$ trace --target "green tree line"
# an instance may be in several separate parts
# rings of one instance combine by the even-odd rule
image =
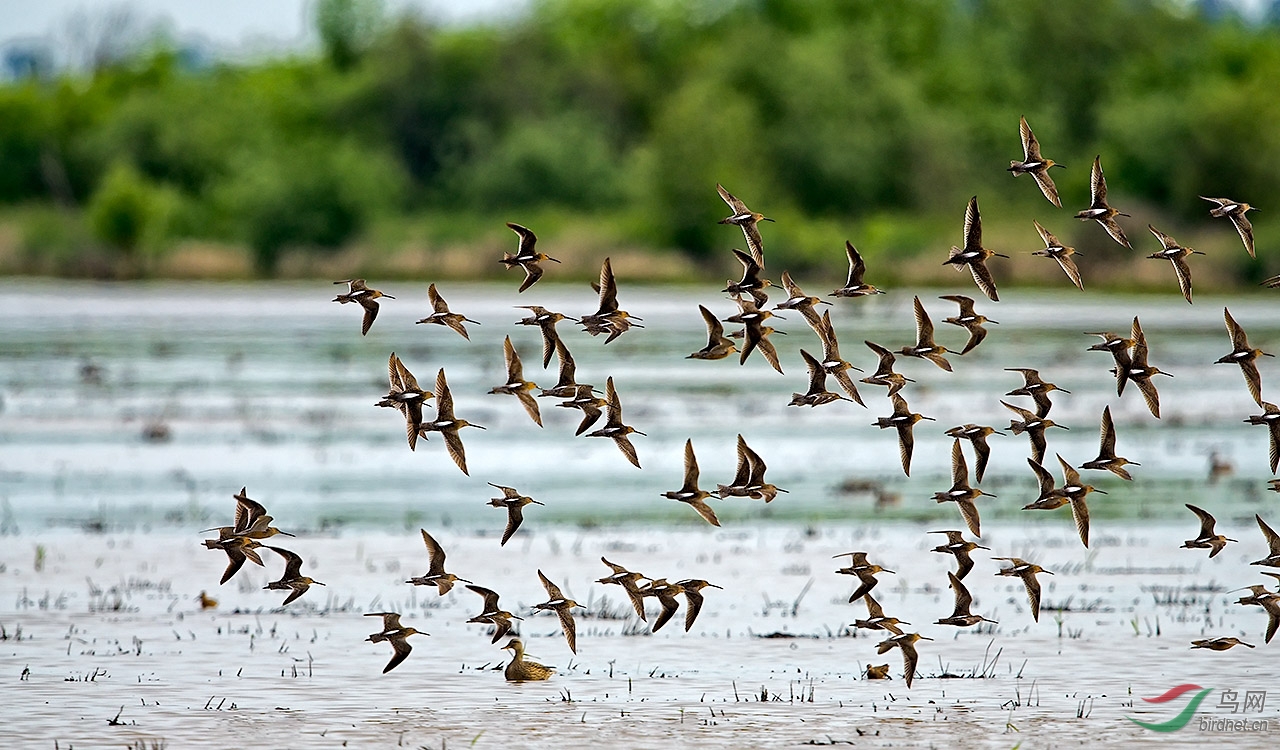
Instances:
[[[1269,208],[1279,212],[1280,32],[1230,16],[1210,19],[1180,3],[1142,0],[1069,3],[1016,0],[540,0],[518,19],[460,28],[439,28],[416,17],[384,18],[360,0],[324,0],[315,13],[324,53],[191,69],[174,50],[152,49],[88,74],[12,82],[0,88],[0,219],[15,226],[27,268],[54,273],[88,273],[87,256],[137,274],[185,240],[204,239],[246,248],[258,273],[271,274],[288,250],[322,253],[362,240],[376,248],[410,234],[430,243],[502,236],[506,219],[563,232],[578,227],[601,244],[646,248],[703,263],[741,241],[714,223],[727,212],[714,193],[717,181],[779,221],[768,228],[770,256],[793,266],[841,266],[843,240],[852,238],[870,259],[907,257],[958,242],[965,201],[980,193],[986,219],[1028,232],[1032,216],[1051,216],[1058,234],[1113,257],[1118,251],[1071,221],[1068,211],[1087,205],[1089,164],[1101,153],[1114,205],[1179,226],[1209,222],[1201,195],[1224,195],[1259,205],[1258,260],[1232,259],[1238,281],[1261,278],[1280,244],[1265,230]],[[1030,121],[1047,155],[1068,167],[1055,173],[1066,208],[1052,209],[1027,177],[1014,181],[1003,168],[1019,155],[1018,116]]]

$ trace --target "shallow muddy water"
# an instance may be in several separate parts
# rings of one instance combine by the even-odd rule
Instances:
[[[1200,732],[1199,719],[1280,719],[1280,662],[1262,641],[1268,618],[1229,590],[1266,581],[1247,563],[1267,553],[1252,514],[1280,523],[1268,473],[1266,430],[1241,422],[1257,412],[1236,367],[1210,364],[1230,348],[1221,318],[1224,303],[1260,348],[1280,351],[1280,320],[1271,297],[1196,300],[1016,290],[978,309],[1001,322],[949,375],[923,360],[898,359],[911,408],[937,420],[918,424],[911,478],[902,475],[895,435],[871,425],[891,410],[883,388],[859,384],[867,408],[843,402],[811,410],[785,406],[808,383],[797,351],[821,349],[797,313],[777,325],[785,377],[760,360],[686,361],[705,339],[698,303],[728,317],[733,304],[695,289],[623,286],[620,302],[646,325],[605,346],[566,321],[559,326],[584,382],[614,377],[644,470],[632,468],[610,441],[572,437],[579,417],[541,398],[545,429],[533,425],[514,398],[485,394],[503,379],[501,340],[508,333],[525,360],[525,376],[550,387],[556,368],[541,369],[537,329],[512,325],[532,303],[577,316],[595,308],[590,289],[542,284],[517,297],[512,287],[458,284],[440,288],[454,309],[480,321],[468,341],[441,327],[412,325],[429,312],[424,285],[374,284],[392,295],[367,337],[359,337],[360,310],[330,303],[334,288],[316,285],[84,284],[22,280],[0,297],[0,681],[6,680],[16,747],[162,746],[367,747],[794,746],[798,745],[1044,747],[1222,742],[1274,748],[1273,734]],[[927,551],[943,539],[926,531],[963,526],[955,509],[931,499],[950,485],[947,428],[967,421],[1006,427],[1020,378],[1002,367],[1034,367],[1069,393],[1055,393],[1049,449],[1077,465],[1097,454],[1099,412],[1109,403],[1135,481],[1087,473],[1109,495],[1091,495],[1092,545],[1082,548],[1067,512],[1021,513],[1036,494],[1025,437],[994,436],[981,507],[984,537],[969,584],[977,611],[1000,624],[960,630],[931,624],[951,612],[950,558]],[[285,608],[261,586],[281,573],[274,553],[219,588],[225,555],[201,548],[199,530],[229,523],[241,485],[297,538],[280,542],[306,559],[303,571],[327,583]],[[420,526],[444,543],[452,572],[501,592],[535,658],[560,670],[550,682],[509,686],[497,670],[507,657],[469,618],[481,600],[461,587],[443,598],[403,581],[427,570]],[[425,386],[445,367],[460,415],[489,429],[464,431],[470,477],[455,468],[436,437],[408,451],[399,414],[372,405],[386,390],[386,358],[394,350]],[[738,432],[769,464],[769,480],[791,491],[773,502],[713,500],[724,527],[715,530],[660,493],[680,486],[683,442],[692,437],[706,487],[731,478]],[[719,585],[688,634],[679,615],[657,635],[628,611],[618,588],[592,583],[607,572],[600,555],[657,578],[704,578]],[[833,555],[858,549],[891,570],[874,592],[886,609],[925,636],[914,686],[905,688],[899,652],[876,655],[879,632],[847,630],[864,612]],[[897,349],[914,339],[910,289],[831,308],[844,357],[870,372],[876,363],[863,338]],[[1084,350],[1096,340],[1081,331],[1126,329],[1140,315],[1156,366],[1176,376],[1159,380],[1163,419],[1152,419],[1135,388],[1116,398],[1107,354]],[[554,618],[529,611],[543,599],[539,568],[579,601],[577,657],[568,651]],[[382,676],[390,648],[364,641],[385,609],[424,632],[406,663]],[[1048,568],[1040,622],[1033,622],[1019,581],[995,577],[992,556],[1026,557]],[[1183,731],[1156,734],[1125,718],[1164,723],[1188,705],[1188,696],[1162,703],[1143,702],[1185,682],[1213,689]],[[496,493],[486,482],[515,486],[547,505],[528,507],[520,533],[500,548],[504,513],[485,504]],[[1234,543],[1216,558],[1177,546],[1197,532],[1185,501],[1208,508]],[[921,292],[944,346],[961,349],[966,333],[941,322],[955,306]],[[1219,653],[1189,650],[1192,638],[1232,635],[1254,645]],[[1227,692],[1271,691],[1262,712],[1231,712]],[[1280,375],[1280,360],[1260,360],[1265,394]],[[863,680],[866,664],[890,664],[891,681]],[[220,604],[200,612],[194,598],[204,589]],[[1211,454],[1232,470],[1208,481]]]

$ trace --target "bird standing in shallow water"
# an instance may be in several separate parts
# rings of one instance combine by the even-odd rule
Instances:
[[[518,251],[514,255],[504,252],[503,257],[500,261],[508,270],[519,265],[527,275],[518,289],[519,294],[530,287],[540,279],[544,272],[540,264],[544,261],[561,262],[556,259],[535,250],[537,239],[536,235],[526,227],[507,221],[506,226],[514,231],[519,237]]]
[[[1016,177],[1022,174],[1031,174],[1045,197],[1056,207],[1061,208],[1061,204],[1057,189],[1049,173],[1049,169],[1053,167],[1065,168],[1064,166],[1041,156],[1039,144],[1025,118],[1020,116],[1019,130],[1024,153],[1022,161],[1011,160],[1008,170]]]
[[[405,660],[412,650],[412,646],[408,643],[407,638],[414,634],[430,635],[409,627],[401,626],[399,613],[366,613],[365,616],[381,616],[384,622],[383,631],[370,635],[365,641],[376,643],[386,641],[391,643],[394,651],[393,655],[381,673],[386,674]]]
[[[356,302],[363,308],[362,335],[366,335],[377,316],[379,311],[379,304],[376,300],[380,298],[395,299],[394,296],[384,294],[378,290],[369,288],[364,279],[349,279],[332,282],[336,284],[349,284],[349,289],[347,293],[336,296],[332,301],[342,304]]]
[[[523,641],[513,637],[503,649],[513,651],[513,657],[504,670],[505,679],[512,682],[535,681],[546,680],[554,674],[554,668],[530,661],[525,661]]]
[[[993,302],[999,299],[994,280],[986,264],[986,260],[991,257],[1009,258],[1009,256],[993,252],[985,248],[982,243],[981,219],[978,207],[977,196],[973,196],[968,204],[965,215],[962,248],[952,246],[948,260],[944,261],[944,265],[954,265],[958,270],[968,267],[978,288]]]
[[[441,597],[450,591],[456,582],[472,583],[453,574],[445,571],[445,563],[446,555],[440,544],[424,529],[420,529],[421,534],[429,556],[429,572],[425,575],[409,579],[405,582],[416,585],[436,586]]]
[[[1247,251],[1251,257],[1255,257],[1254,242],[1252,226],[1245,214],[1250,210],[1256,210],[1247,203],[1239,202],[1224,198],[1215,198],[1200,196],[1202,200],[1218,204],[1209,211],[1212,217],[1219,218],[1226,217],[1230,219],[1241,238]]]
[[[1091,202],[1090,207],[1077,213],[1074,217],[1084,221],[1093,220],[1098,222],[1116,242],[1130,249],[1130,243],[1114,217],[1119,216],[1130,216],[1111,207],[1107,202],[1107,188],[1105,179],[1098,154],[1095,158],[1091,172]]]

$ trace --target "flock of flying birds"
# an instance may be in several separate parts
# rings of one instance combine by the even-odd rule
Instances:
[[[773,221],[716,185],[732,214],[718,223],[739,226],[749,251],[733,250],[743,276],[725,287],[740,310],[722,321],[700,304],[708,344],[687,358],[718,361],[738,352],[740,365],[757,349],[777,372],[783,372],[767,321],[779,310],[797,311],[818,337],[822,356],[799,350],[808,370],[808,390],[793,395],[790,405],[814,407],[842,400],[865,404],[841,354],[829,312],[817,313],[823,298],[807,295],[786,271],[780,276],[787,298],[770,309],[760,222]],[[614,272],[607,257],[599,275],[597,312],[575,319],[537,305],[520,306],[531,314],[516,323],[541,329],[543,369],[558,358],[557,385],[544,390],[525,378],[521,359],[508,335],[503,342],[507,379],[488,393],[516,396],[532,421],[542,426],[538,397],[559,399],[555,406],[580,410],[584,416],[574,434],[612,439],[626,459],[639,469],[639,455],[629,436],[645,434],[624,422],[621,399],[610,376],[602,397],[593,385],[577,382],[574,360],[555,325],[568,319],[593,336],[607,334],[606,344],[642,324],[619,306]],[[1102,491],[1082,481],[1080,470],[1104,470],[1131,481],[1126,465],[1139,465],[1116,454],[1116,433],[1109,406],[1102,411],[1099,456],[1076,467],[1057,454],[1063,480],[1060,486],[1043,463],[1047,449],[1046,430],[1060,426],[1049,418],[1052,391],[1064,391],[1030,368],[1006,368],[1023,376],[1024,384],[1006,395],[1030,397],[1034,410],[1001,401],[1015,416],[1007,429],[1030,438],[1028,465],[1038,479],[1039,495],[1023,510],[1053,510],[1069,505],[1083,546],[1089,545],[1088,494]],[[468,474],[461,429],[483,427],[457,417],[444,368],[438,370],[434,390],[423,390],[402,360],[392,352],[388,362],[389,391],[376,406],[396,408],[404,417],[409,448],[436,432],[459,469]],[[912,411],[901,393],[912,380],[894,371],[897,356],[921,358],[950,373],[949,351],[934,340],[934,326],[919,297],[915,297],[916,342],[894,351],[869,340],[864,343],[878,358],[877,370],[860,383],[885,387],[893,411],[873,424],[897,432],[903,472],[910,476],[914,424],[930,418]],[[241,489],[233,523],[204,545],[225,552],[230,560],[221,582],[231,579],[247,560],[262,565],[257,549],[266,546],[285,560],[284,574],[265,588],[290,591],[286,605],[321,583],[301,574],[302,557],[260,541],[284,533],[271,525],[273,518]],[[698,466],[691,439],[685,443],[683,484],[662,496],[688,505],[711,525],[721,525],[708,498],[744,497],[770,502],[786,491],[765,480],[766,463],[738,434],[736,476],[711,491],[700,488]],[[703,602],[702,589],[719,587],[705,580],[652,578],[601,558],[612,572],[597,583],[622,585],[638,617],[646,621],[645,599],[656,598],[661,608],[652,630],[662,628],[678,610],[680,594],[686,599],[685,631],[691,628]],[[952,438],[952,487],[934,494],[937,503],[954,502],[969,533],[981,538],[978,498],[992,495],[972,485],[962,441],[970,443],[975,459],[974,482],[981,484],[990,453],[987,437],[1004,433],[988,425],[964,424],[945,431]],[[858,551],[846,553],[851,563],[835,572],[860,579],[850,601],[864,600],[868,615],[853,625],[890,633],[877,652],[901,649],[908,688],[917,663],[916,641],[933,639],[901,630],[904,622],[886,615],[871,594],[880,573],[892,573]],[[1106,331],[1090,333],[1103,339],[1088,350],[1111,353],[1118,398],[1132,381],[1155,419],[1161,416],[1155,375],[1169,375],[1149,364],[1148,342],[1136,316],[1128,336]],[[1249,345],[1244,329],[1223,309],[1232,350],[1216,362],[1239,365],[1251,396],[1264,411],[1243,421],[1269,428],[1271,472],[1275,475],[1280,454],[1280,408],[1262,399],[1258,356],[1273,356]],[[498,593],[446,572],[444,548],[422,529],[430,570],[405,583],[436,587],[443,597],[459,582],[483,598],[483,610],[467,622],[491,625],[494,644],[512,631],[512,621],[523,618],[500,608]],[[1000,300],[988,258],[1007,257],[984,247],[977,196],[965,208],[962,248],[953,246],[945,263],[970,272],[978,289],[992,302]],[[954,611],[934,624],[967,627],[993,621],[971,612],[972,596],[962,581],[974,566],[971,551],[987,548],[965,539],[962,531],[942,530],[948,541],[931,551],[955,555],[958,570],[948,574],[955,598]],[[1030,174],[1055,208],[1062,203],[1048,170],[1063,166],[1045,158],[1024,117],[1019,126],[1025,156],[1007,168],[1013,175]],[[1092,165],[1090,205],[1074,217],[1099,223],[1118,244],[1132,247],[1116,217],[1128,216],[1109,205],[1100,157]],[[520,237],[516,253],[505,253],[500,262],[525,274],[517,292],[526,292],[544,275],[543,262],[560,262],[536,249],[537,236],[523,225],[507,224]],[[967,329],[969,340],[956,355],[965,355],[984,341],[991,320],[976,311],[974,298],[951,293],[940,298],[958,304],[958,313],[944,322]],[[1163,249],[1147,257],[1170,261],[1185,299],[1193,301],[1189,256],[1198,253],[1149,225]],[[570,650],[577,653],[573,609],[580,607],[539,569],[538,575],[550,598],[532,609],[556,612]],[[412,651],[407,638],[420,632],[401,624],[399,613],[370,613],[383,618],[383,628],[367,640],[391,643],[394,653],[383,673],[397,667]],[[352,278],[334,301],[363,307],[362,336],[378,316],[380,298],[395,299]],[[1084,289],[1072,249],[1036,221],[1032,223],[1046,247],[1034,254],[1054,259],[1077,288]],[[1204,198],[1214,204],[1210,215],[1231,220],[1251,257],[1255,252],[1248,204],[1223,198]],[[1019,577],[1025,585],[1033,619],[1038,622],[1040,589],[1036,575],[1053,573],[1017,557],[994,557],[1010,564],[995,575]],[[856,248],[846,241],[849,269],[846,284],[830,293],[833,298],[854,298],[885,293],[864,281],[865,263]],[[503,546],[522,524],[524,507],[540,503],[515,488],[490,483],[503,494],[489,503],[508,512]],[[466,323],[479,323],[454,312],[432,283],[428,291],[432,313],[416,323],[444,325],[470,341]],[[547,679],[554,670],[524,659],[523,642],[514,637],[503,647],[515,653],[504,674],[512,681]],[[1215,519],[1206,510],[1187,504],[1201,522],[1198,535],[1181,546],[1219,554],[1231,539],[1215,532]],[[1270,617],[1264,640],[1269,643],[1280,625],[1280,593],[1255,584],[1239,604],[1262,606]],[[1257,516],[1269,553],[1252,564],[1280,568],[1280,536]],[[1225,637],[1193,641],[1193,647],[1223,650],[1243,642]],[[868,667],[868,677],[886,677],[888,666]],[[826,389],[828,375],[836,380],[840,392]],[[423,416],[427,402],[434,401],[434,416]],[[726,336],[723,322],[742,326]],[[1280,479],[1271,479],[1269,488],[1280,493]],[[1280,275],[1263,283],[1280,288]]]

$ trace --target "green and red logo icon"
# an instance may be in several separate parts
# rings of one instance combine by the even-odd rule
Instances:
[[[1187,683],[1175,687],[1155,698],[1142,698],[1146,703],[1166,703],[1175,700],[1192,691],[1198,691],[1181,712],[1168,721],[1157,723],[1151,723],[1140,721],[1131,717],[1125,717],[1135,724],[1146,729],[1163,733],[1181,730],[1189,723],[1202,702],[1214,688],[1202,688],[1198,685]]]

